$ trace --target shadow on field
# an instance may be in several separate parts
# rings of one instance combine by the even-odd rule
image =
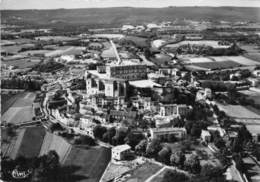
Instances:
[[[59,174],[59,181],[64,182],[77,182],[88,178],[87,176],[83,176],[83,175],[76,174],[77,171],[79,171],[81,167],[75,165],[72,165],[68,166],[64,166],[60,167]]]

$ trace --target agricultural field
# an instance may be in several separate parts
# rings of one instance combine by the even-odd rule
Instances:
[[[123,34],[94,34],[96,35],[92,35],[91,37],[98,38],[102,38],[117,39],[121,39],[125,37]]]
[[[45,56],[50,57],[52,57],[60,55],[71,55],[80,54],[83,50],[87,49],[84,47],[68,46],[63,46],[61,47],[57,47],[57,50],[49,51],[45,53]]]
[[[103,147],[94,147],[87,149],[83,149],[75,147],[73,147],[64,165],[67,166],[78,166],[80,170],[77,170],[74,174],[76,175],[83,176],[86,177],[80,181],[84,182],[97,182],[99,181],[109,162],[111,157],[111,150]]]
[[[135,46],[142,47],[149,47],[149,44],[146,38],[139,37],[133,36],[127,36],[123,39],[126,40],[132,41],[137,45]]]
[[[22,139],[20,143],[19,149],[16,154],[16,157],[21,156],[27,157],[29,158],[33,157],[37,157],[39,154],[44,137],[44,136],[46,132],[44,127],[31,127],[24,129],[25,131],[22,138]]]
[[[42,143],[40,151],[39,150],[39,155],[43,155],[48,153],[51,150],[55,150],[59,156],[60,162],[63,164],[66,160],[71,150],[72,146],[65,140],[61,137],[60,137],[48,132],[45,133],[44,139]]]
[[[245,54],[244,56],[249,59],[253,60],[259,63],[260,63],[260,53],[251,53],[249,54]]]
[[[35,37],[35,40],[48,41],[66,41],[74,40],[78,39],[74,37],[60,36],[41,36],[39,37]]]
[[[29,68],[35,66],[33,65],[37,65],[40,61],[40,59],[26,59],[28,58],[24,59],[13,60],[7,61],[2,61],[2,64],[6,64],[8,66],[13,66],[18,68],[19,69]]]
[[[109,47],[109,48],[104,50],[101,55],[102,57],[115,58],[116,56],[116,55],[112,47],[113,46]]]
[[[251,90],[243,90],[238,92],[246,96],[250,99],[253,99],[256,104],[260,104],[260,92],[255,91]]]
[[[227,48],[231,46],[221,45],[220,46],[219,41],[208,40],[194,41],[186,41],[187,40],[174,44],[169,44],[164,47],[174,48],[181,47],[179,46],[186,45],[195,45],[206,46],[210,46],[214,48]]]
[[[166,168],[162,170],[158,175],[153,178],[150,182],[162,182],[165,174],[167,173],[165,172],[172,171],[172,169],[171,169]]]
[[[260,62],[260,47],[256,45],[240,45],[240,47],[246,51],[246,54],[244,54],[245,57],[254,61],[259,62]]]
[[[205,63],[211,62],[215,61],[211,59],[206,57],[195,57],[193,58],[188,58],[187,62],[192,63]]]
[[[15,102],[19,97],[23,97],[25,93],[20,93],[16,94],[1,94],[1,112],[2,116],[4,112],[5,113]]]
[[[138,181],[142,182],[146,180],[152,175],[159,171],[161,168],[162,170],[162,166],[160,166],[157,164],[149,162],[146,163],[138,167],[134,170],[130,172],[129,171],[130,175],[130,177],[125,181]]]
[[[116,177],[120,176],[130,170],[132,169],[126,165],[119,164],[111,162],[108,165],[108,166],[104,174],[103,174],[101,182],[106,182],[112,180]]]
[[[230,61],[232,61],[242,65],[249,66],[259,65],[260,63],[253,60],[245,57],[243,56],[221,56],[219,57],[210,57],[213,59],[217,62]]]
[[[26,51],[19,53],[22,55],[29,56],[33,56],[42,55],[46,54],[50,52],[49,50],[30,50]]]
[[[14,100],[11,105],[2,116],[2,121],[6,121],[9,123],[17,124],[21,122],[27,121],[31,121],[33,116],[33,113],[32,104],[36,94],[28,92],[24,94],[19,96],[20,97]]]
[[[220,62],[207,62],[193,63],[194,66],[195,64],[195,66],[204,68],[213,70],[216,69],[226,69],[231,68],[238,67],[242,66],[240,64],[233,61],[222,61]]]
[[[7,130],[4,128],[2,128],[1,131],[1,150],[2,154],[4,157],[7,156],[12,158],[13,160],[16,156],[16,154],[19,148],[21,140],[22,140],[25,131],[24,129],[20,130],[16,130],[15,135],[14,137],[10,137],[7,133]]]
[[[240,105],[227,105],[219,104],[218,102],[217,106],[218,104],[219,109],[224,111],[225,112],[231,117],[238,118],[238,119],[249,118],[249,119],[252,118],[252,119],[255,118],[259,118],[260,120],[260,115],[259,115],[256,113],[255,113]]]

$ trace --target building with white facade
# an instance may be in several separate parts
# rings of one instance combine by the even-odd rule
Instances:
[[[123,160],[126,156],[127,155],[130,153],[131,149],[131,147],[129,145],[126,144],[122,145],[116,146],[112,148],[112,159],[117,160]]]
[[[206,130],[202,130],[201,133],[201,139],[206,142],[210,142],[211,140],[211,136],[210,132]]]

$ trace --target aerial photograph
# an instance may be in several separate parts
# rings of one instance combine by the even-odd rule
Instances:
[[[260,0],[0,0],[0,6],[1,98],[1,117],[0,182],[260,182]]]

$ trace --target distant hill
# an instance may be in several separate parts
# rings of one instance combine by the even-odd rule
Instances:
[[[106,27],[113,27],[120,26],[127,23],[135,24],[155,21],[155,22],[176,20],[176,18],[181,19],[206,20],[216,21],[220,20],[233,21],[258,21],[259,19],[260,8],[246,7],[179,7],[157,8],[142,8],[120,7],[115,8],[102,8],[80,9],[67,9],[45,10],[1,10],[2,18],[2,23],[9,23],[25,25],[45,26],[49,27],[56,26],[60,24],[89,26],[90,28],[103,26]]]

